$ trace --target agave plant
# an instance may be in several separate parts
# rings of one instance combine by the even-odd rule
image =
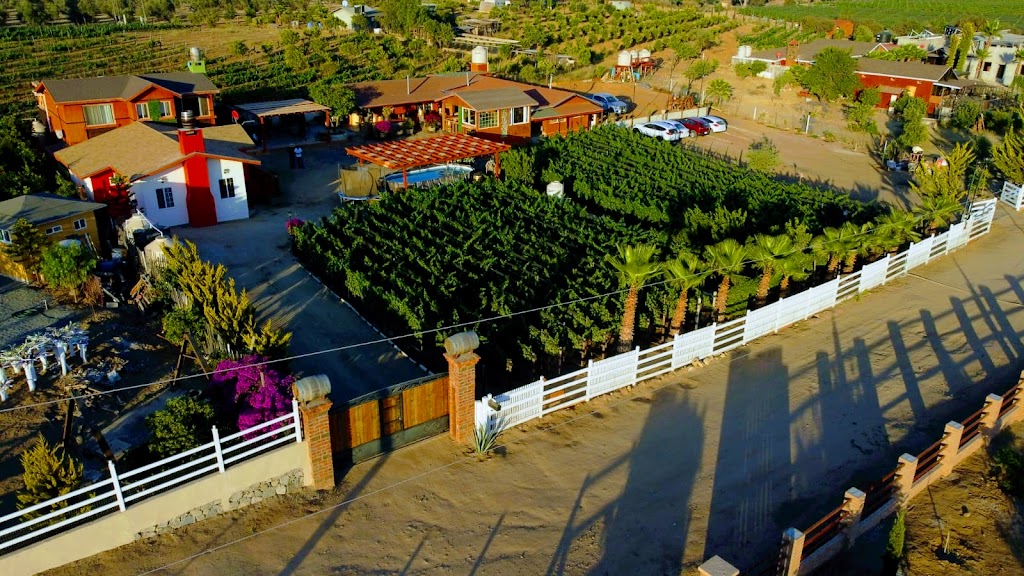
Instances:
[[[474,437],[472,447],[475,454],[480,458],[484,457],[488,454],[496,447],[498,437],[504,429],[504,423],[500,420],[493,422],[489,421],[478,424],[474,432]]]

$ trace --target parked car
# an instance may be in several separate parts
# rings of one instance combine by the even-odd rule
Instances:
[[[605,113],[612,112],[618,114],[625,114],[628,108],[628,104],[609,93],[596,93],[589,96],[588,99],[602,107]]]
[[[642,124],[634,127],[634,131],[649,136],[659,138],[665,141],[677,141],[683,137],[674,125],[665,121],[656,121]]]
[[[697,135],[692,132],[679,120],[665,120],[663,121],[671,124],[675,126],[677,130],[680,134],[680,138],[694,137]]]
[[[726,120],[717,116],[710,115],[708,116],[703,116],[698,118],[709,124],[712,132],[715,133],[725,132],[728,128],[728,124]]]
[[[695,117],[691,117],[687,118],[684,118],[680,120],[684,125],[692,133],[703,136],[711,133],[711,128],[709,124]]]

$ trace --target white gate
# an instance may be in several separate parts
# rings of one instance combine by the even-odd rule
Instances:
[[[1020,211],[1024,205],[1024,185],[1015,184],[1008,181],[1004,181],[1000,199],[1013,207],[1015,210]]]

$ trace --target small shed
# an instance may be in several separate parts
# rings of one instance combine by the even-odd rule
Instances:
[[[257,121],[260,127],[260,137],[263,150],[267,151],[267,119],[282,116],[302,114],[304,119],[307,113],[325,113],[325,126],[330,126],[330,108],[305,99],[290,99],[284,100],[252,103],[236,105],[235,107],[243,121],[251,119]]]

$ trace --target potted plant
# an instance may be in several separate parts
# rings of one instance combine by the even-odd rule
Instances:
[[[403,134],[408,135],[412,135],[414,128],[414,124],[412,120],[407,118],[401,123],[401,127]]]
[[[435,112],[431,112],[427,114],[423,118],[424,125],[429,132],[436,132],[440,127],[442,121],[441,116]]]
[[[386,120],[381,120],[374,125],[376,131],[379,138],[387,138],[391,133],[393,128],[392,123]]]

